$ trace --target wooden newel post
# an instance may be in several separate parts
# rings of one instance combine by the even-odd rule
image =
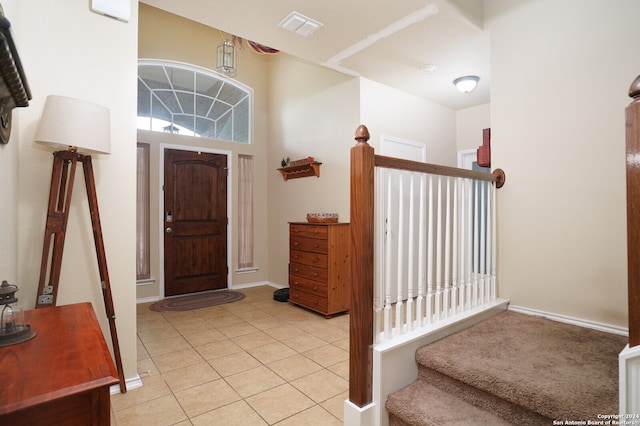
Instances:
[[[628,304],[629,326],[629,347],[640,345],[640,76],[638,76],[632,84],[629,90],[629,96],[633,98],[632,102],[626,109],[626,171],[627,193],[627,229],[628,251]]]
[[[350,351],[349,374],[349,399],[355,405],[362,407],[372,402],[372,376],[373,366],[372,357],[373,335],[373,270],[374,248],[373,234],[374,228],[374,178],[375,158],[374,149],[367,143],[370,137],[367,127],[361,124],[356,130],[355,137],[357,143],[351,150],[350,165],[351,169],[350,188],[351,193],[350,216],[351,242],[351,268],[352,276],[350,306]]]

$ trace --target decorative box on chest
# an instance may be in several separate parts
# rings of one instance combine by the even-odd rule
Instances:
[[[334,314],[348,311],[349,305],[351,275],[350,252],[350,229],[348,223],[316,223],[292,222],[290,225],[289,302],[308,308],[329,317]]]

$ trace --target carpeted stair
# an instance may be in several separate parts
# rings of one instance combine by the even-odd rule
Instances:
[[[613,414],[618,412],[618,356],[629,340],[625,337],[553,321],[539,317],[506,311],[488,320],[419,349],[415,354],[420,373],[416,382],[389,396],[386,405],[390,426],[469,425],[552,425],[554,421],[599,421],[598,414]]]

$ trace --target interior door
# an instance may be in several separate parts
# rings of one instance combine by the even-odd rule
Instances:
[[[227,155],[209,153],[166,149],[164,155],[164,244],[165,296],[227,288],[228,267],[227,262]]]

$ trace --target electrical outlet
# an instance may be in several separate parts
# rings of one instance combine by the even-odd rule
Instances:
[[[52,304],[53,302],[53,295],[42,295],[38,297],[38,304]]]

